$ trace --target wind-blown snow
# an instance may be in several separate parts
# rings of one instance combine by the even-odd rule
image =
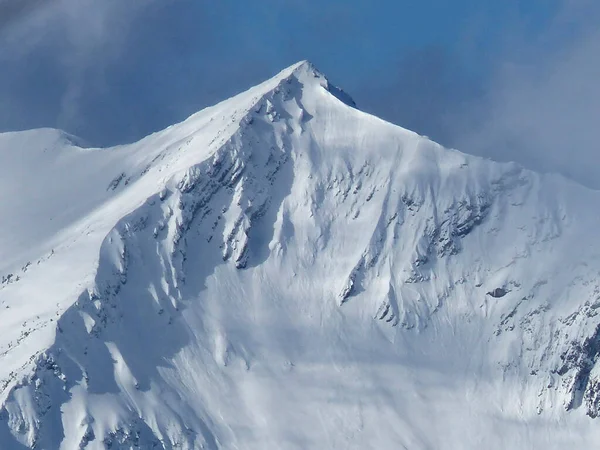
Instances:
[[[462,154],[355,109],[349,96],[329,83],[311,64],[302,61],[262,84],[135,144],[108,149],[80,149],[76,139],[52,129],[0,134],[0,389],[0,449],[145,449],[468,448],[587,448],[600,437],[595,418],[600,412],[600,327],[600,247],[593,238],[600,220],[600,195],[556,176],[534,174],[514,164],[501,164]]]

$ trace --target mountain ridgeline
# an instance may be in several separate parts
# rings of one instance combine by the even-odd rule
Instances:
[[[588,448],[599,439],[600,391],[600,245],[594,237],[600,221],[600,194],[555,175],[536,174],[512,163],[498,163],[447,149],[419,135],[360,111],[351,98],[306,61],[255,87],[134,144],[105,149],[81,148],[78,140],[54,129],[0,134],[0,448],[4,450],[39,449],[363,449]]]

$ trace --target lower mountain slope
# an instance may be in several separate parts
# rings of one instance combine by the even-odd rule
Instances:
[[[556,176],[535,174],[513,164],[501,164],[462,154],[355,109],[351,99],[305,61],[289,68],[269,81],[137,143],[110,149],[82,149],[73,138],[51,129],[0,135],[1,276],[0,397],[0,448],[5,449],[119,449],[490,448],[585,448],[600,438],[595,419],[600,412],[600,365],[596,365],[600,348],[600,246],[594,238],[600,219],[600,194]]]

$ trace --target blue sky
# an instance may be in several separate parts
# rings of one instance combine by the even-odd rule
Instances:
[[[523,157],[523,149],[531,149],[536,143],[522,136],[538,136],[549,124],[528,122],[528,132],[516,129],[510,119],[525,107],[518,102],[555,96],[568,88],[570,72],[593,89],[594,55],[600,7],[593,0],[413,1],[395,0],[257,0],[250,2],[238,0],[148,0],[142,3],[113,0],[0,0],[0,131],[45,126],[62,128],[98,145],[132,141],[259,82],[299,59],[308,59],[353,96],[361,108],[447,144],[498,159],[520,159],[521,163],[545,170],[562,170],[558,163],[541,163],[539,148]],[[557,112],[549,119],[560,122],[560,106],[570,101],[575,109],[588,92],[557,97],[543,107]],[[563,62],[574,57],[579,66],[565,68]],[[589,122],[573,123],[572,135]],[[549,80],[549,73],[565,74],[560,80]],[[587,104],[585,116],[597,111]],[[567,167],[564,173],[575,173]]]

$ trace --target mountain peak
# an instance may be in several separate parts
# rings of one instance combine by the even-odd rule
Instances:
[[[289,71],[293,72],[300,71],[305,71],[316,70],[313,63],[311,61],[307,60],[301,60],[289,66],[288,68],[284,69],[284,71]]]
[[[326,75],[317,68],[313,63],[308,60],[302,60],[288,67],[275,76],[272,80],[278,80],[279,82],[288,81],[292,78],[294,78],[304,85],[311,85],[318,84],[344,103],[348,105],[356,108],[356,104],[352,97],[341,88],[331,83]]]
[[[300,61],[261,84],[136,143],[103,150],[83,150],[49,132],[17,134],[0,140],[0,287],[0,440],[2,449],[45,448],[82,449],[180,448],[184,450],[234,448],[538,448],[588,448],[598,440],[598,426],[588,418],[600,416],[600,244],[594,239],[599,221],[600,193],[529,172],[513,164],[499,164],[446,149],[422,137],[346,105],[352,102],[308,61]]]
[[[302,60],[295,63],[280,71],[278,74],[273,77],[273,79],[279,79],[283,80],[288,78],[292,76],[301,76],[304,74],[311,74],[324,77],[322,73],[316,69],[312,62],[308,60]]]

